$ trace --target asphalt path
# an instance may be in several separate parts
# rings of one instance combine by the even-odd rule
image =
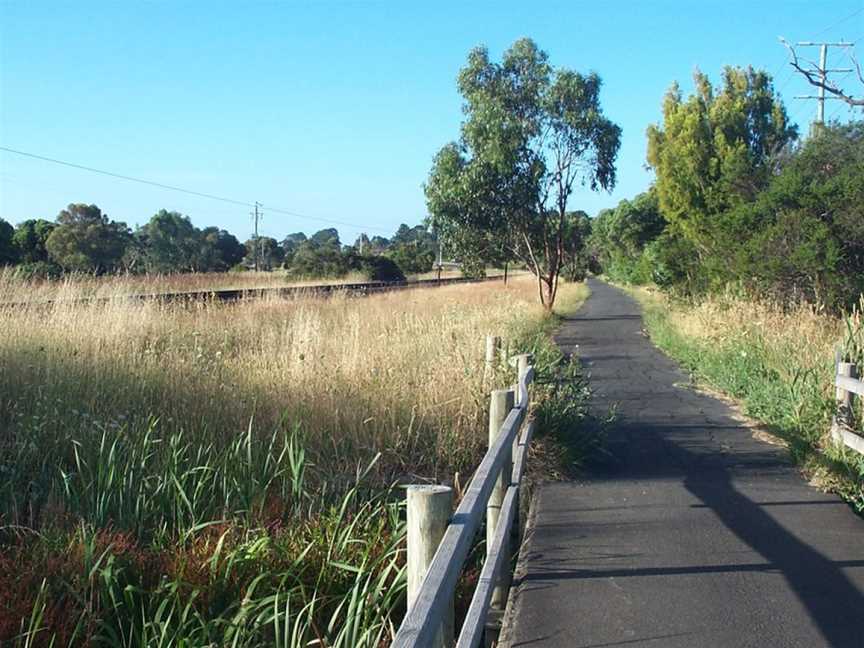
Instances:
[[[580,481],[542,485],[534,502],[533,523],[523,547],[513,593],[513,619],[505,643],[514,646],[583,648],[605,646],[648,647],[864,647],[864,521],[839,499],[808,485],[783,448],[759,439],[722,401],[689,388],[689,377],[650,343],[643,331],[639,305],[620,290],[591,279],[591,298],[561,329],[557,340],[565,351],[577,351],[591,379],[593,414],[600,416],[614,407],[618,415],[608,435],[610,458]]]

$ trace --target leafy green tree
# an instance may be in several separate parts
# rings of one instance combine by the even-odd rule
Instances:
[[[10,265],[18,262],[19,258],[19,252],[14,240],[14,235],[15,231],[11,224],[0,218],[0,265]]]
[[[565,242],[569,199],[576,187],[583,184],[591,189],[611,189],[615,183],[615,162],[620,144],[620,129],[603,115],[599,99],[601,80],[595,73],[584,75],[565,69],[553,69],[546,54],[529,39],[521,39],[505,52],[501,64],[492,62],[485,47],[470,52],[467,64],[460,72],[458,86],[463,97],[466,117],[459,142],[447,145],[437,154],[425,190],[431,216],[430,224],[446,240],[473,240],[458,234],[463,230],[487,234],[498,239],[502,248],[525,263],[537,277],[541,301],[550,311],[556,298],[559,278],[565,263]]]
[[[298,248],[301,245],[307,241],[306,235],[302,232],[296,232],[287,236],[281,243],[284,253],[284,261],[285,267],[289,267]]]
[[[269,271],[281,266],[285,257],[285,252],[278,242],[275,238],[259,236],[257,239],[253,238],[246,241],[245,246],[246,255],[244,260],[244,264],[251,268],[255,266],[256,254],[256,248],[257,252],[258,269],[264,271]]]
[[[294,254],[289,270],[294,276],[311,278],[334,277],[344,276],[349,270],[348,255],[344,254],[339,248],[331,243],[326,243],[322,245],[317,245],[310,240],[299,246]]]
[[[645,283],[653,279],[651,265],[644,253],[647,245],[659,237],[667,226],[667,222],[660,212],[656,192],[652,189],[648,192],[638,195],[632,200],[622,200],[615,209],[604,210],[599,213],[593,225],[590,246],[604,272],[615,279],[633,283]]]
[[[565,221],[563,275],[569,281],[583,281],[589,268],[589,250],[586,244],[590,237],[592,226],[591,220],[587,213],[581,210],[566,213]]]
[[[131,232],[125,223],[112,221],[95,205],[71,204],[58,214],[58,226],[51,233],[46,242],[46,247],[52,260],[67,270],[102,273],[119,269],[125,252],[132,239]]]
[[[21,263],[49,263],[49,256],[46,244],[47,240],[51,233],[56,227],[55,223],[42,219],[30,219],[18,224],[13,237],[14,242],[19,251]]]
[[[370,252],[376,254],[380,254],[387,250],[390,246],[390,242],[387,238],[380,236],[375,235],[370,240]]]
[[[728,244],[728,250],[737,250],[732,258],[737,279],[759,291],[769,293],[779,298],[803,298],[837,309],[854,304],[864,289],[864,121],[845,125],[829,125],[807,140],[753,203],[731,211],[726,220],[737,223],[734,230],[751,232],[749,236]]]
[[[202,233],[193,225],[188,217],[176,212],[162,209],[153,216],[148,223],[137,230],[135,235],[141,244],[143,265],[147,272],[158,273],[190,272],[202,269]]]
[[[334,228],[327,228],[319,231],[312,235],[309,240],[313,245],[320,246],[328,245],[339,249],[341,246],[338,230]]]
[[[237,238],[225,230],[214,227],[207,227],[202,230],[200,235],[201,241],[201,269],[208,271],[224,272],[242,262],[246,252],[245,246],[239,242]]]
[[[404,273],[423,273],[432,270],[437,253],[437,241],[435,236],[429,232],[424,225],[418,225],[412,228],[402,223],[391,239],[386,254],[397,263]]]
[[[698,71],[694,75],[696,92],[684,101],[677,84],[673,84],[663,101],[663,123],[648,128],[648,162],[655,172],[659,205],[666,219],[694,245],[701,256],[722,253],[723,244],[718,239],[724,214],[737,206],[754,200],[776,171],[778,156],[797,136],[795,127],[790,125],[782,101],[774,90],[769,74],[749,68],[725,67],[720,86],[715,89],[706,75]]]

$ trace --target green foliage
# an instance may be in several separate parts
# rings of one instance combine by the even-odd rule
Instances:
[[[325,240],[325,244],[320,244],[311,239],[298,246],[293,255],[288,269],[291,274],[298,277],[312,278],[327,277],[342,277],[350,270],[348,258],[338,246]]]
[[[632,201],[622,200],[616,208],[601,211],[593,223],[590,244],[590,248],[597,258],[603,272],[615,280],[638,284],[642,284],[655,280],[651,255],[646,253],[646,247],[661,235],[666,227],[666,222],[660,212],[656,192],[652,189],[647,192],[636,196]]]
[[[432,226],[447,246],[465,256],[472,254],[484,260],[491,256],[521,259],[539,279],[541,300],[550,311],[555,300],[559,277],[565,266],[564,239],[569,198],[578,183],[593,189],[611,189],[615,182],[615,161],[620,143],[620,129],[603,115],[599,100],[600,78],[594,73],[583,75],[567,69],[553,69],[546,54],[530,39],[521,39],[505,52],[501,63],[492,62],[485,47],[473,50],[459,76],[458,85],[466,117],[459,142],[447,145],[436,155],[425,190]]]
[[[424,225],[420,225],[410,228],[402,223],[390,241],[386,254],[395,261],[404,272],[417,274],[428,272],[432,269],[437,253],[438,242],[436,237],[428,231]]]
[[[858,122],[843,126],[831,126],[821,129],[818,135],[808,139],[743,216],[739,214],[742,226],[756,232],[739,254],[737,271],[740,279],[760,291],[782,298],[798,296],[836,309],[853,305],[864,288],[864,123]]]
[[[677,83],[668,91],[663,104],[663,124],[648,128],[648,161],[656,174],[656,186],[660,207],[666,219],[697,248],[700,254],[717,252],[716,229],[718,216],[736,206],[753,200],[768,183],[775,169],[778,156],[796,137],[796,129],[789,125],[785,109],[774,89],[769,74],[750,68],[725,67],[721,85],[715,89],[706,75],[698,71],[694,75],[696,92],[683,102]]]
[[[49,254],[46,245],[47,240],[51,233],[56,227],[55,223],[42,219],[34,220],[30,219],[20,223],[15,230],[13,240],[19,252],[19,262],[29,264],[50,262]]]
[[[136,231],[135,236],[142,249],[141,261],[148,273],[166,273],[201,270],[202,234],[191,222],[189,218],[179,213],[162,209],[153,216],[148,223]]]
[[[245,244],[245,256],[243,262],[248,268],[256,268],[262,271],[269,271],[279,267],[283,264],[285,257],[285,250],[274,238],[270,237],[258,236],[260,237],[248,239]]]
[[[201,232],[202,245],[201,258],[201,266],[203,270],[209,271],[224,272],[238,264],[243,260],[246,251],[245,246],[240,243],[235,236],[224,230],[213,227],[206,227]]]
[[[385,256],[367,255],[351,255],[349,259],[349,267],[359,272],[367,279],[371,281],[382,281],[386,282],[399,281],[404,281],[406,277],[400,265],[390,258]]]
[[[14,240],[14,228],[4,220],[0,219],[0,265],[8,265],[18,262],[19,252]]]
[[[57,216],[58,225],[47,238],[46,247],[52,259],[66,270],[101,273],[120,269],[122,259],[132,239],[131,234],[125,223],[111,221],[96,205],[71,204]]]

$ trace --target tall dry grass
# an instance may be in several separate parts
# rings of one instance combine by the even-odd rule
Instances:
[[[123,300],[0,307],[0,631],[0,639],[15,645],[189,645],[380,646],[391,634],[404,607],[403,534],[398,499],[387,492],[393,481],[448,480],[458,471],[469,474],[484,450],[488,384],[483,384],[483,336],[495,332],[514,344],[538,331],[544,319],[531,279],[516,279],[507,288],[495,282],[375,295],[367,298],[268,298],[231,303],[164,304]],[[65,289],[71,300],[90,290],[70,283]],[[567,287],[561,299],[577,299],[585,288]],[[498,385],[514,378],[502,368]]]
[[[34,279],[23,276],[13,267],[2,267],[0,271],[0,284],[5,292],[0,297],[0,301],[13,303],[33,301],[64,300],[86,298],[110,298],[130,295],[225,290],[247,290],[293,286],[307,286],[367,282],[367,278],[362,273],[354,272],[338,278],[314,279],[305,280],[294,277],[284,270],[265,271],[158,274],[127,274],[99,275],[83,273],[71,273],[59,278]],[[437,278],[437,272],[406,276],[408,280]],[[444,270],[441,276],[447,278],[463,276],[459,270]]]

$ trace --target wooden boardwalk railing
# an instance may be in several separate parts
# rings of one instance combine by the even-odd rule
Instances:
[[[835,385],[836,391],[837,410],[832,423],[832,437],[835,441],[864,455],[864,437],[852,429],[854,419],[855,395],[864,396],[864,382],[858,379],[858,373],[857,366],[853,363],[842,362],[838,361],[836,365]]]
[[[487,524],[487,555],[468,611],[456,644],[457,648],[475,648],[482,641],[490,606],[502,613],[506,598],[509,579],[510,535],[518,516],[519,489],[534,428],[533,421],[529,421],[530,389],[534,374],[530,356],[517,356],[518,378],[515,389],[493,391],[490,405],[490,446],[478,467],[456,511],[451,516],[452,494],[447,487],[409,486],[408,503],[408,612],[392,644],[394,648],[448,648],[453,645],[453,598],[458,579],[478,531],[485,511]],[[494,338],[487,342],[487,364],[490,358],[488,348],[498,345]],[[430,548],[438,545],[430,560]]]

